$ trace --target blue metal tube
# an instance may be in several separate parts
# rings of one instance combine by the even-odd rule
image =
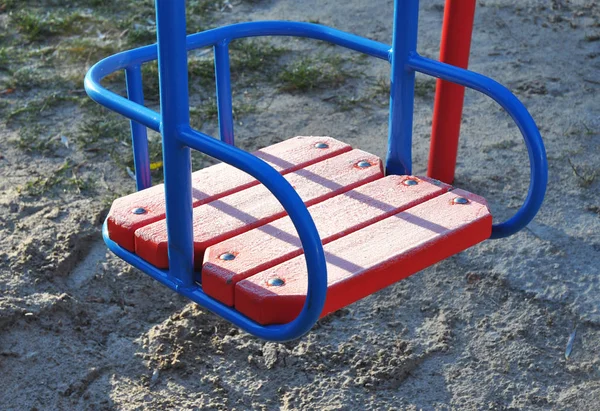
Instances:
[[[388,146],[386,161],[386,174],[410,175],[412,168],[412,134],[415,72],[407,66],[408,60],[412,54],[416,53],[418,21],[418,12],[419,4],[418,0],[395,0],[393,40],[392,50],[390,54],[391,66],[390,111],[389,115]]]
[[[156,131],[160,131],[160,114],[142,105],[129,100],[119,95],[104,88],[100,83],[103,78],[121,69],[126,69],[131,65],[123,61],[118,65],[114,58],[119,55],[113,55],[97,63],[87,72],[84,82],[84,86],[87,93],[90,98],[100,104],[124,116]],[[136,54],[133,50],[129,52],[119,53],[123,57],[130,57],[134,62],[138,60],[134,58]],[[130,64],[132,65],[142,64],[138,62]],[[126,53],[132,53],[130,56]]]
[[[190,128],[182,131],[181,138],[188,146],[229,164],[251,175],[261,182],[278,200],[283,206],[294,224],[302,244],[308,272],[308,289],[307,296],[302,313],[292,322],[278,327],[274,333],[265,334],[264,330],[253,325],[249,332],[262,334],[263,338],[285,340],[296,338],[307,332],[314,324],[318,320],[325,302],[327,287],[327,275],[325,258],[321,240],[313,220],[306,207],[299,196],[289,183],[274,169],[262,160],[247,152],[225,144],[204,134]],[[243,323],[245,328],[251,325]]]
[[[228,40],[224,40],[214,46],[216,87],[217,93],[217,102],[220,139],[227,144],[234,145],[234,129],[233,116],[232,99],[230,79],[230,66]]]
[[[367,39],[335,29],[320,25],[309,23],[281,21],[263,21],[259,22],[242,23],[226,26],[187,36],[187,42],[186,46],[188,50],[215,45],[227,38],[231,40],[245,37],[264,36],[294,36],[310,38],[329,42],[388,61],[390,46],[382,43]],[[100,83],[103,78],[121,69],[155,60],[157,56],[157,45],[154,44],[122,52],[108,57],[95,64],[86,75],[84,85],[88,94],[93,100],[106,107],[140,123],[156,131],[160,131],[160,114],[143,106],[132,102],[102,87]]]
[[[224,305],[218,301],[205,294],[200,286],[195,284],[190,287],[179,287],[169,276],[167,271],[161,270],[121,247],[109,238],[106,221],[103,226],[103,238],[109,249],[117,256],[138,269],[142,271],[161,283],[221,317],[253,335],[266,340],[282,342],[298,338],[308,331],[313,324],[308,322],[309,318],[305,320],[309,327],[299,326],[293,328],[288,325],[262,326],[241,314],[234,309]]]
[[[162,125],[161,130],[163,145],[164,179],[166,202],[166,215],[168,239],[169,273],[175,283],[185,287],[193,285],[193,248],[191,174],[191,155],[189,147],[185,146],[178,138],[181,130],[189,125],[188,71],[187,66],[185,0],[156,0],[156,9],[160,94]]]
[[[310,38],[329,42],[356,51],[382,59],[387,60],[390,46],[382,43],[329,27],[317,24],[291,21],[258,21],[242,23],[216,28],[188,36],[188,48],[193,49],[213,45],[225,38],[231,40],[242,38],[261,36],[289,36]]]
[[[528,151],[530,164],[530,182],[527,196],[522,206],[513,217],[506,221],[493,226],[491,238],[501,238],[509,236],[524,228],[535,216],[542,204],[546,190],[548,178],[548,167],[545,149],[540,133],[533,119],[523,104],[505,87],[496,81],[477,73],[426,58],[416,54],[411,56],[408,62],[409,67],[420,72],[474,89],[487,95],[500,104],[514,120],[522,134]]]
[[[138,191],[147,188],[151,186],[151,180],[149,156],[147,134],[147,130],[145,126],[131,119],[130,124],[136,181],[136,187]],[[126,70],[126,82],[128,98],[135,103],[144,106],[144,98],[142,84],[141,65],[129,66]]]

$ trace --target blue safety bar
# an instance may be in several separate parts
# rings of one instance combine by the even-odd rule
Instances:
[[[162,283],[250,333],[264,339],[278,341],[294,339],[306,333],[319,318],[326,298],[327,282],[326,264],[322,244],[312,218],[297,193],[279,173],[261,159],[234,146],[234,129],[230,80],[229,43],[236,39],[259,36],[293,36],[322,40],[390,62],[392,66],[388,146],[386,174],[411,174],[411,147],[415,72],[420,72],[477,90],[489,96],[500,104],[518,125],[528,149],[530,164],[530,183],[527,198],[516,214],[507,221],[493,226],[491,238],[501,238],[513,234],[527,225],[539,210],[545,193],[547,181],[547,160],[542,140],[534,121],[521,102],[504,86],[482,75],[419,56],[416,51],[417,41],[418,0],[395,0],[393,46],[371,40],[318,24],[282,21],[268,21],[234,24],[186,36],[185,13],[185,0],[156,0],[157,44],[122,52],[104,59],[90,69],[85,78],[85,89],[93,100],[130,119],[133,144],[137,189],[143,189],[151,186],[146,127],[161,132],[163,141],[164,178],[168,237],[169,270],[159,270],[109,239],[106,222],[103,229],[103,237],[109,248],[118,256]],[[301,240],[308,271],[308,293],[303,309],[295,320],[285,325],[262,326],[206,295],[197,283],[193,267],[193,246],[190,148],[195,149],[248,173],[265,185],[283,206],[293,222]],[[191,128],[189,118],[187,51],[205,47],[214,47],[218,114],[220,141]],[[141,64],[157,59],[159,64],[161,114],[145,107],[142,87]],[[119,70],[126,70],[128,98],[121,97],[101,86],[102,78]]]

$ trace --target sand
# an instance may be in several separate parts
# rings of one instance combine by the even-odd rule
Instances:
[[[39,111],[31,122],[40,124],[40,138],[68,138],[70,147],[56,139],[53,152],[27,150],[13,144],[28,121],[8,119],[8,110],[52,90],[36,88],[4,92],[0,130],[0,409],[40,409],[478,409],[600,410],[600,59],[600,5],[592,0],[479,0],[469,68],[504,83],[524,102],[541,130],[548,153],[550,184],[541,212],[526,229],[507,239],[486,241],[321,320],[306,337],[283,344],[260,341],[166,289],[109,253],[101,241],[100,228],[112,198],[134,190],[134,182],[107,151],[90,152],[72,142],[79,123],[93,116],[76,103]],[[331,101],[339,96],[349,99],[368,94],[376,81],[390,73],[386,63],[357,59],[355,69],[361,73],[335,88],[319,88],[306,92],[282,92],[275,84],[245,89],[258,110],[238,116],[236,123],[238,146],[252,150],[297,135],[329,135],[383,157],[388,114],[385,99],[360,101],[347,111]],[[529,179],[526,149],[516,127],[497,104],[479,93],[467,90],[455,186],[486,196],[497,223],[513,214],[524,200]],[[214,13],[216,25],[248,20],[289,19],[318,22],[390,43],[392,0],[374,2],[317,0],[302,1],[266,0],[255,2],[235,2]],[[428,154],[433,91],[426,88],[416,99],[414,126],[414,174],[425,174]],[[427,57],[438,58],[443,2],[422,0],[418,51]],[[64,182],[41,195],[31,195],[34,179],[51,175],[67,160],[79,164],[76,175],[94,180],[95,190],[74,190]],[[330,46],[291,40],[272,40],[302,55],[334,52]],[[23,50],[41,50],[57,39],[23,45]],[[11,29],[9,11],[0,14],[0,32]],[[82,78],[89,63],[64,66]],[[565,359],[565,348],[575,329],[571,355]],[[6,90],[9,73],[3,68],[0,75]],[[45,59],[41,56],[35,72],[43,72]],[[214,134],[214,122],[205,124],[203,130]]]

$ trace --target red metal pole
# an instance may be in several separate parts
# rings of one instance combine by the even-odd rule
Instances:
[[[436,93],[434,105],[431,143],[428,168],[428,176],[449,184],[453,182],[454,178],[464,97],[464,87],[438,79],[436,86]],[[446,0],[440,50],[440,61],[463,68],[467,68],[470,51],[471,38],[476,4],[476,0]]]

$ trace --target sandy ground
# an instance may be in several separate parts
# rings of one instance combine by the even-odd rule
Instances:
[[[550,168],[548,194],[540,213],[527,229],[509,238],[481,244],[325,318],[304,339],[284,344],[266,343],[248,335],[166,289],[110,254],[101,241],[100,226],[112,198],[134,190],[133,180],[102,147],[113,136],[101,135],[100,148],[94,151],[73,143],[79,124],[96,116],[90,107],[66,101],[54,108],[40,108],[33,117],[11,116],[9,112],[58,86],[10,88],[7,82],[18,67],[0,64],[0,103],[0,254],[0,409],[366,409],[540,409],[600,410],[600,8],[594,0],[479,0],[470,68],[506,84],[528,106],[546,142]],[[359,73],[336,87],[319,87],[304,93],[282,91],[275,85],[259,84],[240,94],[256,105],[256,110],[237,117],[238,145],[252,150],[297,135],[329,135],[376,154],[384,155],[388,109],[375,99],[360,100],[389,69],[384,62],[353,60]],[[496,103],[475,92],[467,91],[456,185],[487,197],[497,222],[513,214],[524,199],[528,182],[527,154],[516,127]],[[214,13],[214,25],[246,20],[291,19],[318,22],[390,43],[392,0],[336,2],[332,0],[237,2]],[[30,52],[35,72],[64,71],[81,80],[89,63],[62,65],[45,58],[44,48],[60,45],[61,38],[30,42],[12,38],[8,53]],[[431,123],[433,90],[425,90],[416,99],[414,134],[415,174],[425,173]],[[422,0],[418,51],[437,59],[443,1]],[[13,142],[23,140],[22,130],[37,124],[38,139],[52,139],[52,150],[30,150]],[[328,45],[290,40],[272,40],[300,55],[334,52]],[[9,9],[0,12],[0,33],[14,31]],[[349,111],[331,102],[340,96],[354,103]],[[571,355],[565,360],[565,347],[575,329]],[[67,174],[56,174],[67,158],[71,165]],[[70,91],[81,100],[81,82]],[[214,121],[204,124],[203,131],[214,132]],[[90,182],[91,190],[73,178]]]

